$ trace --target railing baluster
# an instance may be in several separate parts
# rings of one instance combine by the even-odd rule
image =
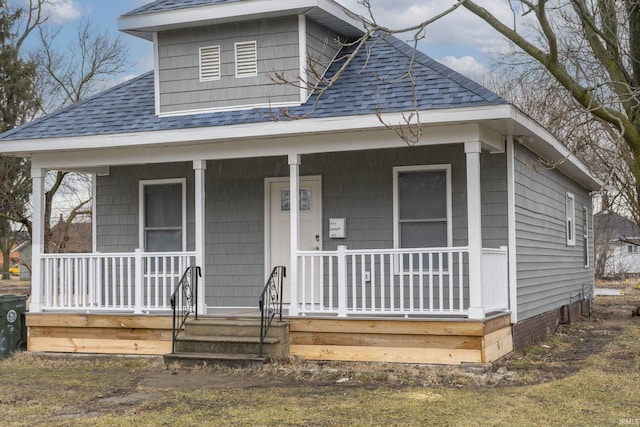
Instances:
[[[424,253],[420,251],[419,256],[419,308],[420,312],[424,312],[424,267],[423,263]]]
[[[454,284],[453,279],[453,266],[452,261],[453,257],[452,256],[453,254],[449,252],[448,254],[447,252],[448,271],[449,295],[449,311],[452,312],[453,310],[454,294],[453,296],[454,287],[453,289]]]
[[[371,310],[376,311],[377,304],[376,303],[376,263],[375,254],[370,254],[369,257],[369,277],[371,292]]]
[[[434,262],[433,258],[434,254],[433,253],[429,253],[429,281],[428,279],[429,285],[429,311],[432,312],[434,311],[434,291],[433,262]]]
[[[385,288],[386,284],[385,275],[385,259],[384,254],[379,254],[380,264],[380,303],[381,311],[384,312],[386,308],[385,299]]]
[[[414,254],[410,254],[409,257],[409,291],[410,307],[409,309],[412,313],[414,310],[414,258]]]
[[[390,307],[392,312],[395,311],[395,280],[394,271],[396,267],[395,265],[396,255],[392,254],[389,254],[390,265],[389,270],[390,297]]]

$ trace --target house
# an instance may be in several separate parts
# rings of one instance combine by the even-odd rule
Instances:
[[[640,227],[632,221],[609,210],[604,210],[595,214],[593,218],[595,242],[595,248],[596,272],[597,276],[607,278],[614,278],[627,277],[640,274]]]
[[[283,293],[289,354],[317,360],[356,360],[454,364],[491,361],[546,334],[568,310],[576,310],[584,289],[593,285],[593,243],[590,193],[602,184],[551,134],[499,96],[392,37],[376,35],[346,63],[356,45],[345,43],[364,34],[361,22],[332,0],[202,0],[183,3],[158,0],[119,17],[118,29],[154,43],[155,70],[0,136],[3,153],[31,157],[34,218],[41,218],[45,170],[79,170],[95,174],[93,253],[89,254],[44,254],[41,223],[34,221],[32,303],[27,319],[30,351],[162,354],[171,351],[170,297],[187,266],[200,266],[197,311],[211,317],[255,313],[258,299],[273,267],[286,266]],[[418,110],[420,141],[410,145],[386,125],[403,123]],[[341,69],[341,77],[325,90],[311,90],[295,81],[314,83],[331,79]],[[406,74],[411,64],[415,85]],[[539,159],[558,163],[551,169]]]

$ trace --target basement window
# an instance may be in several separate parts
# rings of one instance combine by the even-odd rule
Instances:
[[[219,80],[221,77],[221,61],[220,46],[200,47],[200,81],[204,81]]]
[[[248,42],[239,42],[235,43],[235,60],[236,78],[254,77],[257,76],[257,46],[256,41],[250,41]]]

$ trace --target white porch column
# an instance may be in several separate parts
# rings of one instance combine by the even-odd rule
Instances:
[[[481,142],[465,142],[467,185],[467,206],[468,228],[469,262],[469,296],[470,302],[468,314],[470,319],[484,319],[485,315],[483,304],[482,281],[482,259],[481,203],[480,163]]]
[[[290,168],[290,192],[289,196],[290,214],[290,265],[287,274],[289,278],[290,290],[290,301],[289,314],[293,316],[298,315],[298,263],[299,229],[299,178],[300,154],[291,154],[287,157]]]
[[[201,268],[202,276],[198,280],[198,303],[197,307],[198,313],[202,314],[206,313],[205,295],[205,226],[206,222],[205,201],[205,182],[206,160],[194,160],[193,165],[195,176],[195,239],[196,265]]]
[[[46,174],[46,170],[39,168],[31,168],[32,184],[32,208],[33,212],[32,223],[32,259],[31,282],[31,300],[29,312],[40,312],[42,308],[43,281],[42,260],[41,256],[44,252],[44,183]]]

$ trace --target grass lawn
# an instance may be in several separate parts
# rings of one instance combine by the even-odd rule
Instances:
[[[562,329],[541,344],[516,353],[485,372],[461,368],[407,365],[294,362],[271,364],[259,369],[187,368],[165,367],[159,359],[129,358],[69,358],[53,359],[25,353],[0,361],[0,419],[3,426],[263,426],[601,426],[640,425],[640,319],[629,315],[628,302],[605,298],[596,309],[596,322],[582,320]],[[612,315],[618,305],[620,315]]]

